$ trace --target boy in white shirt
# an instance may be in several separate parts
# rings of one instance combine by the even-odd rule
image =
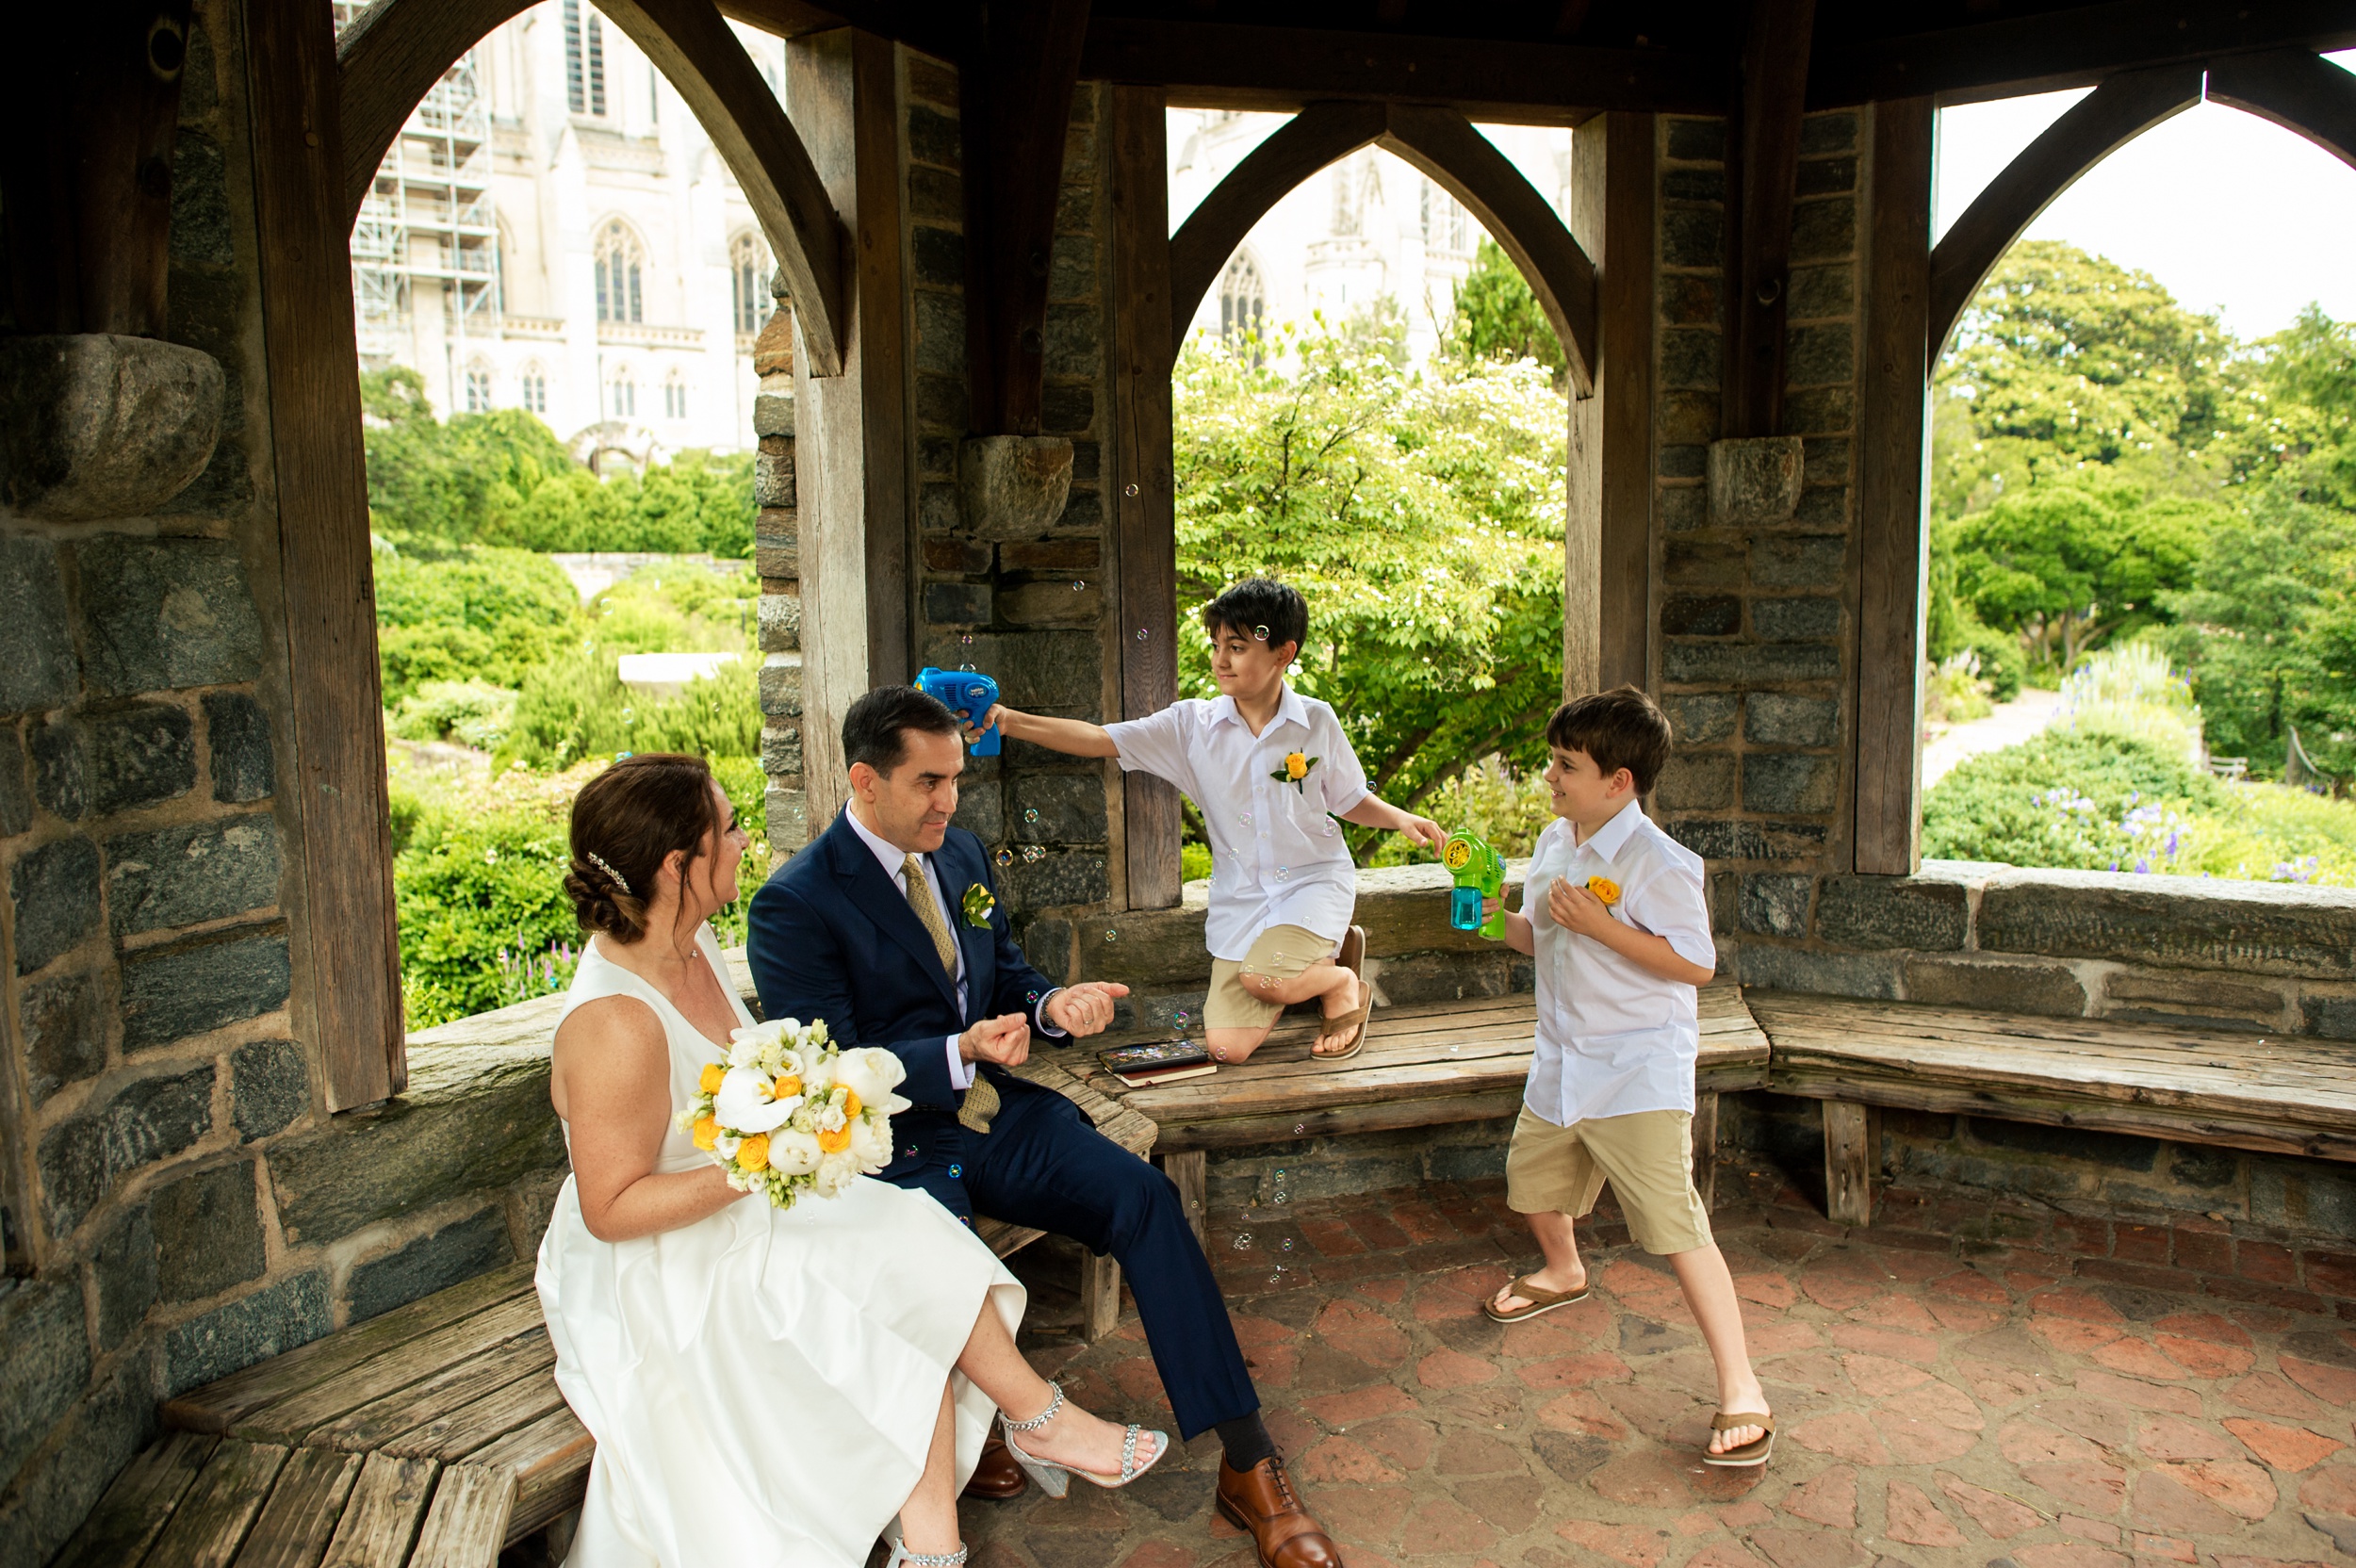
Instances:
[[[1204,608],[1201,621],[1213,642],[1212,671],[1221,694],[1217,700],[1183,699],[1148,717],[1104,726],[995,708],[971,726],[974,732],[997,723],[1005,736],[1080,757],[1117,757],[1124,771],[1145,771],[1169,780],[1197,803],[1214,853],[1205,939],[1215,964],[1203,1018],[1206,1046],[1216,1060],[1240,1063],[1262,1043],[1285,1005],[1317,1000],[1326,1022],[1312,1054],[1338,1060],[1360,1051],[1374,997],[1361,972],[1366,932],[1350,923],[1355,898],[1354,864],[1333,819],[1404,833],[1437,851],[1446,837],[1436,824],[1377,799],[1332,707],[1293,692],[1284,678],[1306,634],[1307,609],[1296,589],[1256,578],[1233,586]]]
[[[1773,1446],[1774,1421],[1749,1361],[1738,1298],[1692,1177],[1691,1133],[1698,1041],[1695,990],[1713,977],[1715,960],[1700,860],[1646,817],[1639,803],[1670,756],[1670,723],[1644,692],[1625,687],[1565,704],[1547,725],[1551,760],[1546,775],[1557,818],[1539,837],[1524,888],[1524,914],[1507,914],[1505,941],[1536,958],[1537,1028],[1532,1068],[1508,1156],[1508,1203],[1528,1218],[1546,1259],[1544,1268],[1505,1284],[1483,1307],[1493,1321],[1516,1323],[1586,1298],[1589,1285],[1573,1233],[1609,1179],[1635,1240],[1653,1255],[1666,1255],[1716,1364],[1720,1410],[1704,1460],[1720,1467],[1763,1465]]]

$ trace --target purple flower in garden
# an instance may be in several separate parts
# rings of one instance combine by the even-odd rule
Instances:
[[[2149,859],[2138,859],[2135,867],[2135,874],[2148,874],[2151,869]]]

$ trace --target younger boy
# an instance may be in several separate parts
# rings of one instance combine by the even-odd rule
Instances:
[[[1542,1269],[1505,1284],[1483,1307],[1493,1321],[1516,1323],[1586,1298],[1590,1285],[1574,1239],[1574,1217],[1587,1216],[1609,1179],[1635,1241],[1654,1255],[1666,1255],[1716,1364],[1719,1407],[1705,1462],[1721,1466],[1763,1465],[1773,1446],[1774,1421],[1750,1362],[1731,1279],[1693,1182],[1690,1141],[1698,1041],[1695,989],[1713,978],[1715,957],[1704,891],[1702,860],[1646,818],[1639,804],[1669,757],[1672,729],[1658,706],[1634,686],[1568,702],[1549,721],[1547,779],[1557,818],[1539,837],[1524,889],[1524,914],[1507,914],[1506,942],[1536,958],[1537,1030],[1531,1071],[1508,1155],[1508,1203],[1528,1217],[1546,1261]]]
[[[1261,1044],[1284,1006],[1317,999],[1326,1022],[1312,1053],[1334,1060],[1358,1054],[1372,1005],[1372,986],[1360,974],[1366,933],[1350,923],[1355,901],[1354,863],[1333,819],[1407,834],[1437,851],[1446,837],[1435,823],[1376,799],[1332,707],[1291,691],[1284,678],[1306,633],[1307,609],[1296,589],[1257,578],[1235,585],[1205,607],[1201,619],[1213,643],[1212,671],[1221,694],[1217,700],[1183,699],[1148,717],[1106,726],[1029,714],[1000,706],[973,723],[976,730],[997,723],[1005,736],[1080,757],[1117,757],[1123,771],[1145,771],[1169,780],[1197,803],[1214,853],[1205,938],[1215,964],[1203,1018],[1206,1047],[1217,1061],[1241,1062]]]

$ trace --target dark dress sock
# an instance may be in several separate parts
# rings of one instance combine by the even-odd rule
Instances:
[[[1226,1466],[1237,1472],[1246,1472],[1278,1451],[1259,1412],[1248,1415],[1218,1423],[1214,1429],[1222,1444]]]

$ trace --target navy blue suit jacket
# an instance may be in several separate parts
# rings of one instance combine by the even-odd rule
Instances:
[[[960,907],[967,889],[978,884],[995,895],[991,868],[977,838],[953,825],[932,858],[965,960],[968,1005],[959,1009],[956,984],[909,903],[848,822],[848,808],[815,843],[788,862],[755,893],[748,911],[747,956],[766,1018],[824,1019],[842,1046],[881,1047],[899,1056],[908,1072],[898,1090],[915,1108],[893,1119],[893,1163],[879,1174],[887,1181],[901,1181],[927,1164],[955,1158],[957,1112],[964,1094],[950,1084],[945,1040],[983,1018],[1012,1012],[1030,1016],[1054,985],[1028,964],[1013,939],[1004,907],[994,908],[985,927],[969,923]],[[1011,1116],[1023,1097],[1040,1092],[994,1064],[980,1063]]]

